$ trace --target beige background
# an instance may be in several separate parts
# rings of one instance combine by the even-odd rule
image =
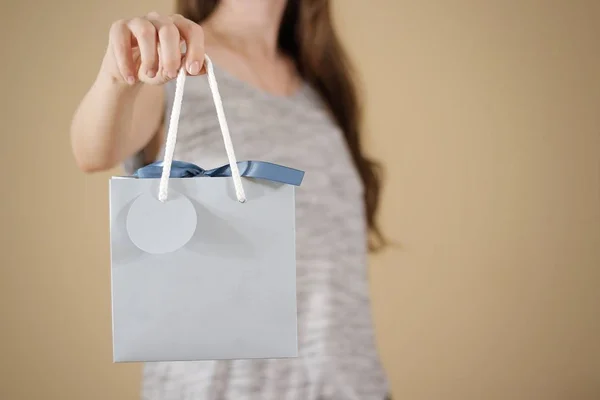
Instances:
[[[388,175],[382,219],[385,230],[403,246],[373,258],[371,275],[378,339],[396,399],[417,400],[585,400],[600,399],[600,46],[600,2],[593,0],[436,0],[336,0],[336,18],[362,75],[368,102],[369,149],[387,164]],[[76,169],[70,155],[68,128],[72,111],[94,77],[102,56],[110,22],[120,17],[171,9],[166,0],[50,0],[2,2],[2,106],[1,281],[0,400],[135,399],[139,388],[140,366],[111,364],[107,183],[108,173],[86,177]]]

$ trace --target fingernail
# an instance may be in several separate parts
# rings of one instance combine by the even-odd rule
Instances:
[[[146,75],[150,78],[154,78],[156,75],[156,71],[153,69],[149,69],[146,71]]]
[[[177,72],[172,70],[170,72],[169,70],[167,74],[169,78],[173,79],[177,77]]]
[[[200,66],[199,62],[195,61],[188,66],[188,71],[191,75],[195,75],[199,74],[200,70]]]
[[[126,79],[127,83],[131,85],[133,85],[135,82],[135,78],[132,76],[128,76]]]

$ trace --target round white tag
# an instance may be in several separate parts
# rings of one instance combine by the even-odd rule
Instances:
[[[162,254],[172,252],[181,248],[191,239],[195,232],[197,224],[197,213],[191,201],[185,196],[173,190],[169,190],[169,196],[166,202],[162,202],[150,194],[142,194],[131,204],[126,221],[126,229],[131,240],[140,250],[153,254]]]

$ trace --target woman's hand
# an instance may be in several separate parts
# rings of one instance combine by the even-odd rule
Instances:
[[[180,67],[184,65],[188,75],[198,75],[204,72],[204,36],[202,28],[197,24],[180,15],[162,16],[154,12],[142,17],[116,21],[111,27],[108,47],[101,68],[100,74],[110,78],[113,82],[126,85],[133,85],[138,82],[153,84],[162,84],[176,77]],[[185,42],[185,54],[182,54],[182,46]]]

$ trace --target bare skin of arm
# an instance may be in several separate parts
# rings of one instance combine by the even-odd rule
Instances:
[[[71,128],[71,139],[74,156],[78,167],[85,172],[94,172],[106,170],[114,167],[127,158],[145,148],[158,136],[162,137],[162,122],[164,98],[162,86],[142,85],[130,87],[124,86],[99,78],[93,85],[85,96],[74,115]],[[156,154],[148,154],[146,158],[150,161]]]
[[[151,13],[143,17],[117,21],[111,26],[108,48],[96,80],[82,100],[73,117],[71,127],[71,140],[74,157],[79,168],[86,172],[103,171],[114,167],[130,156],[143,150],[147,161],[153,160],[159,148],[158,144],[163,136],[163,113],[165,100],[162,85],[175,77],[180,67],[184,65],[189,75],[201,75],[204,58],[204,39],[202,27],[178,15],[166,17]],[[183,57],[181,50],[181,42],[186,42],[187,53]]]

